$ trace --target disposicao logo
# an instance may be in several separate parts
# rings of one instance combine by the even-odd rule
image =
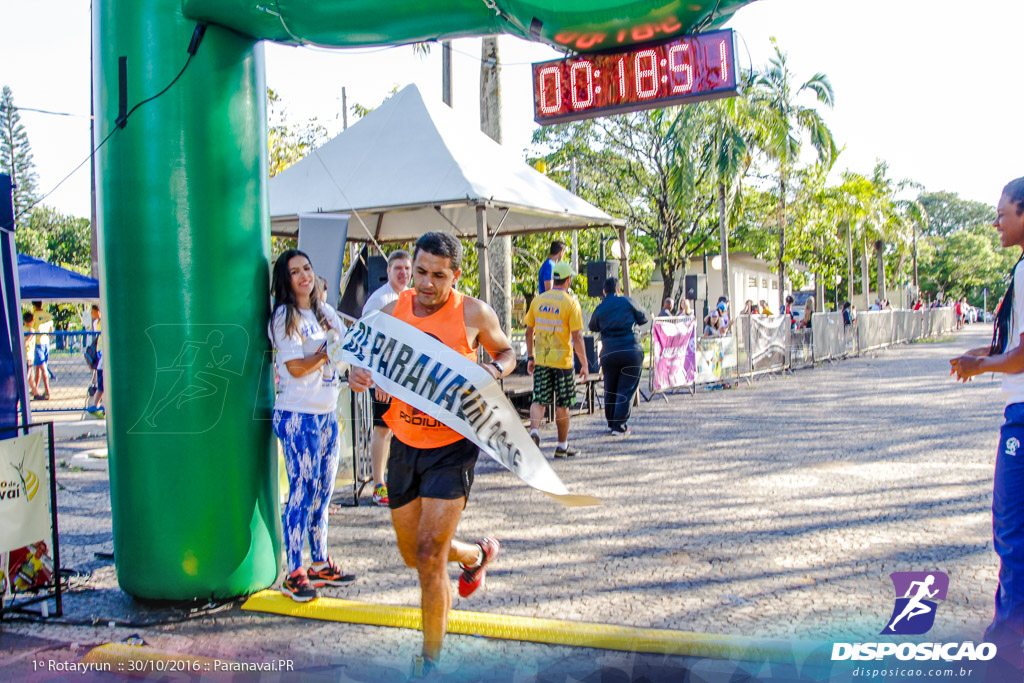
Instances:
[[[893,611],[880,635],[919,635],[928,632],[934,624],[938,601],[945,601],[950,580],[944,572],[932,571],[928,572],[895,572],[890,575],[896,595]],[[880,660],[887,656],[895,656],[898,660],[988,661],[996,655],[997,649],[994,644],[985,642],[978,644],[969,641],[941,643],[928,642],[914,643],[880,642],[854,643],[834,643],[831,660]]]
[[[950,580],[945,573],[937,572],[893,572],[890,577],[894,585],[896,598],[894,609],[887,625],[879,634],[917,635],[923,634],[930,630],[934,624],[938,600],[945,601]]]

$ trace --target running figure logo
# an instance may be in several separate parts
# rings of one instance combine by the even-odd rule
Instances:
[[[887,626],[883,630],[881,634],[917,635],[925,633],[931,629],[934,623],[938,599],[945,601],[950,580],[944,572],[893,572],[890,576],[894,585],[896,597],[894,609]]]
[[[241,375],[247,353],[248,337],[244,329],[237,325],[155,325],[145,331],[153,348],[155,363],[152,394],[140,417],[129,431],[135,433],[202,433],[214,427],[219,420],[226,400],[228,387]],[[184,423],[189,429],[181,429]]]

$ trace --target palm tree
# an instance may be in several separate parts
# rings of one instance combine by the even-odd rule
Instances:
[[[716,182],[723,293],[731,302],[729,260],[729,203],[740,191],[743,178],[752,163],[750,149],[760,131],[756,125],[758,119],[751,115],[751,101],[738,97],[712,102],[707,105],[711,112],[711,131],[712,137],[707,164],[712,168]]]
[[[888,164],[881,160],[877,160],[873,171],[872,184],[874,189],[875,229],[877,257],[877,277],[879,298],[884,299],[888,298],[886,286],[885,254],[887,245],[895,245],[894,255],[897,259],[893,274],[898,274],[911,247],[914,219],[919,217],[919,211],[912,207],[917,201],[900,199],[898,195],[904,190],[910,188],[921,188],[921,186],[908,180],[894,181],[887,176]]]
[[[905,202],[904,212],[912,227],[912,282],[915,292],[915,296],[920,296],[919,290],[918,267],[917,235],[919,231],[927,235],[929,227],[929,221],[928,212],[920,201],[916,199]]]
[[[840,238],[845,240],[847,265],[847,300],[854,303],[853,249],[854,237],[860,242],[870,210],[873,188],[870,180],[861,174],[846,171],[842,175],[842,183],[829,191],[829,199],[833,215],[840,224]],[[862,268],[863,289],[866,297],[868,288],[867,284],[866,269]]]
[[[803,137],[807,135],[820,163],[830,164],[837,154],[832,134],[818,111],[797,101],[800,95],[806,91],[812,92],[818,102],[832,108],[834,101],[834,92],[826,75],[819,72],[798,87],[794,87],[795,76],[788,66],[785,55],[772,38],[776,56],[770,60],[769,67],[756,81],[757,88],[752,91],[751,100],[765,104],[772,118],[765,122],[768,135],[765,141],[765,152],[778,166],[779,208],[778,212],[779,240],[778,256],[779,296],[780,310],[784,305],[786,230],[786,201],[790,177],[799,158]]]

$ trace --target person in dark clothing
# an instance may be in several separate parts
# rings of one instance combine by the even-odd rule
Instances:
[[[635,326],[646,324],[649,318],[631,299],[618,295],[618,279],[609,277],[604,284],[605,298],[596,308],[590,320],[589,330],[600,333],[603,346],[600,359],[604,378],[605,400],[605,413],[611,435],[624,436],[631,434],[628,424],[632,402],[639,385],[643,364],[643,352],[634,330]]]

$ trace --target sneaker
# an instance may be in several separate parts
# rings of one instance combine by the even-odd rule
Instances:
[[[389,507],[389,499],[387,485],[381,484],[376,487],[372,496],[373,503],[379,506],[385,507]]]
[[[539,447],[540,447],[540,439],[539,434],[535,433],[531,433],[531,438],[535,444]]]
[[[326,565],[319,570],[311,566],[308,571],[308,578],[311,585],[315,588],[326,586],[339,586],[351,583],[356,579],[356,575],[343,573],[330,557],[327,558]]]
[[[96,418],[102,419],[105,418],[105,413],[103,407],[90,407],[86,409],[87,413]]]
[[[617,436],[626,437],[631,436],[632,432],[628,427],[616,429],[611,430],[611,436]]]
[[[281,592],[290,597],[297,602],[308,602],[320,596],[311,584],[305,570],[301,567],[284,579],[281,586]]]
[[[464,598],[468,597],[485,583],[486,569],[487,565],[495,560],[500,553],[500,543],[492,537],[487,537],[476,544],[481,548],[482,560],[479,566],[469,567],[460,564],[463,571],[459,579],[459,595]]]
[[[554,454],[554,458],[569,457],[575,457],[579,452],[568,448],[556,447]]]
[[[434,660],[424,655],[414,657],[413,664],[412,679],[427,677],[429,675],[437,669],[437,665]]]

